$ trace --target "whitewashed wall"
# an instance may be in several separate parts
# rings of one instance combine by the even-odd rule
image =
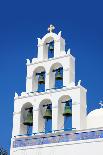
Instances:
[[[34,148],[33,147],[21,148],[20,150],[20,148],[16,150],[15,148],[14,152],[11,152],[11,155],[103,155],[103,139],[97,139],[95,140],[91,140],[75,142],[61,143],[57,144],[43,145],[38,147],[38,146]]]

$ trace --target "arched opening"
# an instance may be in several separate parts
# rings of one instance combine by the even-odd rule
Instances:
[[[50,70],[50,88],[52,88],[59,89],[63,87],[63,67],[60,63],[56,63],[54,64],[53,64]]]
[[[59,129],[63,129],[64,131],[71,130],[72,130],[72,100],[69,95],[65,95],[61,97],[58,102],[58,110],[59,108],[58,113],[59,123],[60,121]]]
[[[52,132],[52,104],[51,100],[47,99],[43,100],[40,104],[39,109],[39,132],[43,132],[48,133]]]
[[[37,68],[36,69],[33,74],[33,91],[44,92],[45,90],[45,68],[41,66]]]
[[[33,120],[33,107],[31,103],[26,103],[21,109],[21,114],[20,129],[20,134],[24,134],[31,135],[32,134]]]
[[[45,52],[47,55],[48,60],[49,58],[53,58],[54,56],[54,38],[50,37],[46,39],[45,42]]]

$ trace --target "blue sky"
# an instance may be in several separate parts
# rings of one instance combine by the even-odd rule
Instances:
[[[25,91],[26,71],[26,60],[27,58],[31,59],[37,55],[37,37],[43,37],[47,32],[47,27],[52,23],[56,27],[55,32],[62,31],[62,35],[66,40],[66,49],[71,48],[72,55],[76,57],[76,83],[80,78],[82,81],[82,85],[88,89],[87,98],[88,112],[96,108],[99,108],[98,102],[103,99],[103,91],[102,93],[103,85],[103,50],[103,5],[102,0],[77,0],[64,0],[40,1],[32,0],[28,1],[12,0],[1,0],[0,3],[0,66],[0,144],[5,148],[9,150],[10,145],[10,141],[12,130],[12,125],[13,101],[15,90],[20,94],[23,91]]]

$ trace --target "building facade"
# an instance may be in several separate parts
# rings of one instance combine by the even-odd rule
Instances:
[[[87,90],[82,86],[80,80],[76,85],[75,78],[75,58],[71,55],[70,50],[65,51],[65,41],[62,37],[61,32],[57,34],[53,33],[54,26],[50,24],[49,31],[42,39],[38,38],[38,54],[37,58],[33,58],[31,62],[27,58],[27,63],[26,92],[22,92],[20,96],[15,92],[14,102],[13,125],[11,144],[11,149],[10,151],[11,155],[59,155],[57,154],[63,155],[66,153],[73,155],[91,154],[98,155],[96,154],[102,155],[103,153],[102,147],[103,143],[103,132],[102,130],[103,124],[102,120],[103,112],[102,108],[96,110],[92,112],[87,116],[87,105],[86,96]]]

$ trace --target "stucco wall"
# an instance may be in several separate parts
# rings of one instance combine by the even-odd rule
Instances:
[[[14,152],[11,153],[11,155],[19,155],[17,154],[22,155],[70,155],[68,154],[73,155],[103,155],[103,139],[98,139],[94,140],[88,140],[84,141],[63,143],[55,144],[43,145],[38,147],[38,146],[34,148],[32,147],[28,147],[23,149],[22,147],[22,149],[18,148],[20,149],[15,149]]]

